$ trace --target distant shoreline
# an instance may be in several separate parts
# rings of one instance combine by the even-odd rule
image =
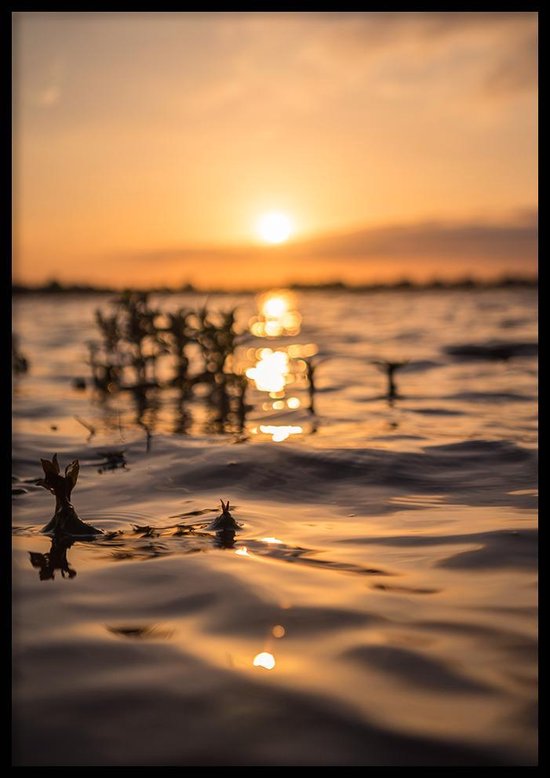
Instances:
[[[205,289],[186,284],[179,287],[152,287],[148,289],[133,289],[133,291],[147,292],[153,294],[175,294],[188,293],[226,295],[237,295],[256,294],[275,287],[304,292],[328,291],[356,293],[361,292],[395,291],[466,290],[479,290],[505,288],[538,288],[538,281],[537,277],[505,276],[497,279],[484,280],[465,278],[453,280],[434,279],[426,282],[416,282],[406,279],[391,283],[349,284],[339,281],[314,284],[302,283],[293,283],[248,289],[223,289],[217,288]],[[45,284],[35,286],[13,283],[12,288],[12,295],[43,294],[117,294],[125,289],[87,284],[66,284],[53,280]]]

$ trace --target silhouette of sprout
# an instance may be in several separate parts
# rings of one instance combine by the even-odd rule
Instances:
[[[65,469],[65,474],[61,475],[57,455],[54,454],[52,460],[40,459],[45,477],[37,481],[37,485],[43,486],[55,496],[56,500],[54,516],[41,531],[52,534],[83,535],[90,535],[101,534],[101,531],[87,524],[80,519],[70,501],[72,491],[76,484],[79,473],[79,461],[75,458]]]
[[[373,360],[372,364],[376,366],[380,371],[386,374],[388,382],[386,396],[391,399],[394,399],[398,396],[397,389],[394,378],[395,372],[408,364],[408,360],[396,362],[384,360]]]
[[[316,382],[316,372],[318,368],[327,359],[323,358],[309,357],[304,360],[306,365],[306,375],[308,383],[309,409],[310,414],[315,415],[315,397],[317,389]]]
[[[230,512],[230,505],[229,500],[225,503],[220,499],[222,507],[222,512],[212,523],[209,527],[209,529],[219,531],[235,531],[241,528],[235,520]]]

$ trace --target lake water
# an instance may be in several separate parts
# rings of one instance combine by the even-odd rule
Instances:
[[[14,299],[13,327],[31,370],[13,378],[13,745],[16,765],[529,765],[537,762],[537,295],[533,289],[295,294],[291,297],[211,296],[207,307],[223,311],[236,304],[240,337],[232,368],[248,376],[247,413],[241,424],[218,424],[201,394],[185,401],[173,387],[151,392],[141,403],[128,391],[100,393],[91,384],[88,343],[98,338],[94,309],[109,310],[109,296],[27,296]],[[78,457],[81,473],[71,500],[81,517],[105,534],[61,547],[39,531],[54,514],[54,497],[34,482],[42,476],[40,460],[57,453],[62,468]],[[240,529],[228,542],[208,528],[221,509],[220,499],[229,500]],[[205,304],[204,295],[177,295],[152,298],[165,311]],[[395,396],[389,396],[382,360],[407,363],[395,373]],[[316,363],[314,413],[310,411],[306,360]],[[158,367],[161,382],[172,370],[168,357]]]

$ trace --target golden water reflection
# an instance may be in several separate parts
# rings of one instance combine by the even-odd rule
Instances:
[[[295,295],[286,290],[279,290],[266,293],[258,298],[259,313],[250,320],[250,332],[257,337],[269,337],[292,336],[299,334],[302,320],[300,313],[296,309]]]
[[[271,653],[267,652],[261,652],[254,657],[253,661],[253,665],[257,667],[261,667],[265,669],[270,670],[274,668],[276,663],[274,657]]]
[[[257,351],[258,360],[255,367],[251,367],[246,370],[246,376],[254,381],[258,390],[273,393],[279,393],[283,391],[287,383],[290,379],[289,364],[289,357],[287,352],[280,350],[274,351],[268,348],[264,348]]]
[[[297,426],[289,425],[260,425],[259,428],[260,432],[272,436],[272,442],[281,442],[291,437],[289,436],[303,433],[303,427],[296,425]],[[258,431],[253,429],[252,431]]]
[[[246,377],[255,382],[256,389],[269,393],[270,397],[277,401],[271,406],[275,409],[282,409],[286,406],[291,409],[298,409],[302,404],[301,399],[295,395],[284,399],[286,386],[295,385],[299,389],[301,384],[304,389],[308,384],[308,366],[306,360],[308,356],[317,353],[317,347],[313,344],[295,344],[288,347],[284,347],[274,350],[270,348],[249,349],[245,357],[250,361],[254,360],[255,364],[245,370]]]
[[[273,411],[286,413],[303,409],[313,414],[313,373],[310,360],[318,354],[318,346],[313,342],[298,343],[294,342],[281,346],[279,342],[271,348],[264,346],[256,347],[250,346],[242,353],[244,374],[254,389],[265,394],[258,404],[258,409],[269,414],[263,425],[258,418],[257,425],[247,430],[254,435],[260,434],[270,436],[273,442],[282,442],[292,436],[304,433],[304,426],[289,424],[290,418],[283,416],[280,424]],[[296,335],[300,331],[301,317],[297,309],[296,295],[288,290],[274,290],[258,297],[258,313],[250,322],[250,333],[259,337]]]

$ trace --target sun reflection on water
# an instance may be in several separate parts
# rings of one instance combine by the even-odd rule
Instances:
[[[265,299],[262,306],[262,313],[267,318],[279,318],[285,314],[288,310],[289,305],[288,298],[283,296],[272,296]]]
[[[257,337],[275,337],[296,335],[300,332],[301,322],[301,314],[296,310],[294,295],[287,291],[283,290],[266,293],[259,298],[259,313],[250,321],[250,332]]]
[[[283,391],[289,378],[289,358],[287,352],[278,350],[274,351],[268,348],[265,348],[258,351],[259,360],[255,367],[251,367],[246,370],[246,376],[254,380],[257,390],[278,393]]]
[[[261,652],[254,657],[253,661],[253,665],[257,667],[261,667],[265,669],[270,670],[274,668],[276,663],[274,657],[271,653],[267,652]]]
[[[271,435],[273,442],[282,442],[292,435],[301,434],[303,431],[303,427],[296,425],[297,426],[287,425],[259,425],[260,432]]]
[[[243,372],[255,391],[265,393],[258,403],[257,408],[270,414],[263,425],[258,418],[257,425],[247,430],[254,435],[261,434],[270,436],[272,441],[278,443],[286,440],[290,437],[304,433],[304,426],[290,424],[289,412],[295,412],[303,409],[312,411],[312,378],[309,362],[310,358],[318,354],[318,346],[314,343],[278,343],[273,348],[249,346],[243,354]],[[301,316],[297,309],[296,294],[287,290],[273,290],[258,297],[258,312],[250,322],[250,332],[257,337],[284,337],[297,335],[300,331]],[[282,424],[270,423],[279,421],[273,411],[285,414],[280,420]],[[303,396],[303,391],[308,393],[307,398]]]

